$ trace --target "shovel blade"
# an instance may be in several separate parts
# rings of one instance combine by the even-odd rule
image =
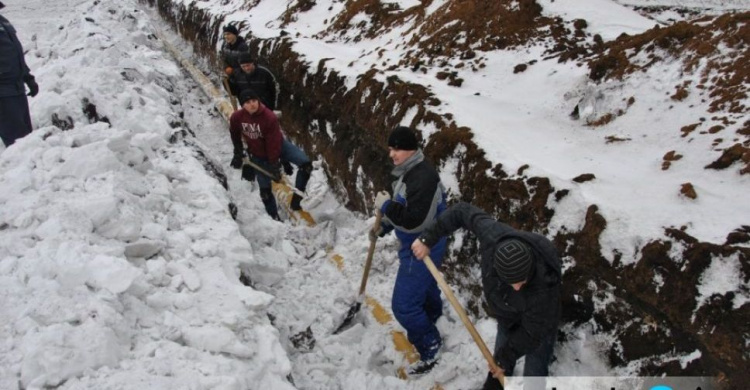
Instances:
[[[353,304],[350,308],[341,324],[332,334],[338,334],[343,331],[349,328],[352,324],[355,317],[360,310],[362,302],[359,300]]]

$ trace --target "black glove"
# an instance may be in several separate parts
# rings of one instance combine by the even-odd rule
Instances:
[[[284,172],[286,175],[291,176],[293,173],[293,167],[291,163],[287,161],[282,161],[282,164]]]
[[[242,167],[242,179],[249,181],[251,181],[255,180],[255,170],[251,165],[247,164]]]
[[[33,75],[30,74],[24,77],[24,81],[29,89],[29,91],[28,96],[29,96],[33,97],[37,95],[39,90],[38,84],[36,83],[35,78]]]
[[[243,156],[242,152],[238,153],[235,152],[234,156],[231,161],[230,163],[231,167],[235,169],[239,169],[242,168],[243,164]]]
[[[272,176],[271,179],[275,182],[280,182],[281,180],[281,163],[277,161],[278,162],[269,164],[270,167],[269,172]]]

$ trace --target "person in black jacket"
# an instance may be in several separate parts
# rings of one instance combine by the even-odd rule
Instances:
[[[275,77],[267,68],[258,65],[253,57],[248,53],[243,53],[238,58],[238,62],[242,71],[234,73],[230,80],[230,84],[237,97],[243,90],[252,89],[260,96],[261,101],[265,106],[273,111],[277,108],[277,86]]]
[[[229,24],[223,28],[223,36],[224,42],[221,48],[221,56],[225,66],[225,72],[229,77],[234,73],[239,71],[240,67],[239,60],[240,55],[248,53],[249,49],[245,40],[242,36],[240,36],[237,27],[233,24]]]
[[[488,314],[496,319],[498,332],[496,338],[494,357],[501,370],[498,374],[490,372],[484,385],[484,389],[502,389],[497,378],[501,372],[508,376],[512,375],[517,359],[526,356],[523,376],[526,388],[534,381],[530,377],[546,377],[556,338],[560,316],[561,261],[554,245],[546,238],[538,234],[520,231],[496,220],[480,209],[463,202],[451,207],[432,224],[426,228],[412,246],[415,257],[423,259],[431,247],[443,237],[460,228],[466,228],[477,236],[481,250],[481,260],[480,264],[484,296],[488,305]]]
[[[417,239],[423,229],[447,208],[445,190],[434,167],[428,162],[419,146],[414,130],[400,125],[391,132],[388,139],[389,155],[395,166],[391,174],[398,178],[393,184],[393,196],[383,190],[376,195],[374,207],[382,213],[383,218],[380,226],[369,234],[382,236],[393,229],[400,242],[398,254],[399,266],[394,286],[391,306],[396,319],[407,332],[407,337],[420,354],[420,360],[411,366],[408,371],[409,375],[418,375],[430,371],[437,363],[442,341],[436,322],[442,314],[442,302],[437,284],[424,263],[415,259],[410,248],[413,241]],[[430,253],[435,265],[439,268],[446,249],[446,238],[435,240]]]
[[[26,95],[25,86],[29,89],[28,96],[36,96],[39,89],[34,77],[25,62],[23,48],[17,37],[15,29],[6,18],[0,15],[0,137],[6,147],[12,145],[18,139],[30,134],[32,130],[28,101]],[[4,8],[4,4],[0,1],[0,9]]]

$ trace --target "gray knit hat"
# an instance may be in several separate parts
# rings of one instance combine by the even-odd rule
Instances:
[[[532,254],[528,244],[518,239],[513,238],[500,241],[496,246],[494,256],[494,267],[500,279],[509,284],[519,283],[527,280],[529,275],[532,264]]]

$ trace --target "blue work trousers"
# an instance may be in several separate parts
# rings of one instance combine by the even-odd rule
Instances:
[[[392,300],[392,309],[397,320],[406,331],[408,340],[412,343],[420,354],[421,361],[430,361],[434,359],[442,343],[439,332],[434,324],[442,314],[442,302],[438,285],[424,263],[413,256],[410,246],[402,243],[402,247],[399,252],[399,267],[394,288]],[[436,267],[440,268],[446,247],[446,238],[442,238],[431,250],[430,256]]]

